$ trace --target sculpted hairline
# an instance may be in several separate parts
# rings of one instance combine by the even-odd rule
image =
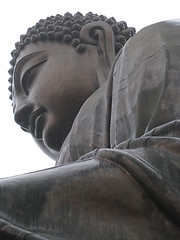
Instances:
[[[28,28],[26,34],[20,36],[20,41],[15,43],[15,49],[11,53],[12,58],[10,62],[11,67],[8,72],[11,76],[8,81],[9,81],[10,85],[8,89],[12,93],[12,81],[13,81],[12,77],[16,61],[19,54],[24,48],[24,47],[30,43],[35,43],[39,41],[45,41],[47,40],[52,41],[63,42],[67,44],[71,44],[75,48],[77,52],[82,53],[86,51],[85,45],[80,37],[80,32],[82,27],[90,22],[103,21],[110,25],[112,29],[114,36],[114,42],[116,55],[121,48],[122,48],[129,38],[135,34],[135,28],[127,26],[126,22],[123,21],[117,22],[114,17],[109,18],[105,17],[107,16],[94,14],[90,12],[84,15],[78,12],[73,15],[70,13],[66,13],[62,16],[58,14],[55,16],[48,17],[45,19],[41,19],[37,22],[35,26]],[[12,94],[11,94],[9,99],[12,99]]]

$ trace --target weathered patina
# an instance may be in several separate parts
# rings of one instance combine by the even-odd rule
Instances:
[[[83,239],[92,240],[117,240],[138,240],[143,239],[152,240],[177,239],[180,234],[179,223],[179,201],[180,115],[180,21],[167,21],[151,25],[143,29],[129,39],[135,32],[133,28],[128,28],[124,21],[117,23],[115,19],[89,14],[85,16],[79,13],[73,16],[68,13],[63,17],[56,15],[56,21],[63,26],[57,28],[57,23],[52,24],[52,17],[42,21],[23,36],[13,52],[11,75],[11,89],[15,120],[24,130],[31,133],[34,139],[44,152],[56,160],[56,167],[0,180],[0,239],[26,239],[79,240]]]

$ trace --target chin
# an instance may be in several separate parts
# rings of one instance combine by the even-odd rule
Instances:
[[[47,156],[51,158],[51,159],[56,161],[59,153],[59,151],[54,151],[56,150],[51,149],[44,144],[43,140],[40,140],[34,137],[33,138],[34,140],[38,146]]]
[[[49,149],[53,151],[59,152],[61,147],[63,143],[61,129],[58,127],[52,127],[45,129],[43,132],[43,141],[45,146]]]

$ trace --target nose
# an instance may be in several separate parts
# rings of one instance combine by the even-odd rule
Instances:
[[[20,125],[23,130],[28,131],[29,121],[30,116],[33,110],[33,104],[29,103],[26,103],[22,105],[18,107],[19,106],[15,106],[14,113],[14,119],[16,123]]]

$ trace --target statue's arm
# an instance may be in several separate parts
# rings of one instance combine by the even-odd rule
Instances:
[[[18,236],[21,240],[26,234],[36,240],[39,236],[52,239],[70,239],[66,237],[71,231],[72,235],[77,234],[79,240],[80,234],[87,234],[86,239],[93,239],[102,234],[102,238],[106,234],[112,235],[114,231],[114,227],[118,229],[119,221],[122,221],[128,210],[129,214],[134,214],[134,210],[137,214],[142,207],[142,203],[139,202],[139,195],[141,190],[131,177],[122,168],[106,159],[100,160],[92,157],[81,161],[62,166],[8,178],[2,179],[0,181],[0,236],[13,237]],[[106,228],[103,233],[101,228]],[[143,199],[144,204],[143,209],[146,204]],[[122,208],[127,209],[125,212]]]
[[[175,224],[158,207],[154,202],[151,195],[145,189],[136,176],[136,171],[139,167],[139,177],[148,182],[150,175],[145,176],[143,166],[135,155],[123,150],[117,150],[101,149],[90,154],[79,161],[66,165],[13,177],[2,179],[0,181],[0,234],[5,234],[2,225],[2,221],[6,221],[7,226],[11,226],[6,233],[24,235],[24,229],[31,234],[54,240],[69,239],[69,234],[78,237],[72,239],[81,239],[82,236],[86,236],[86,239],[104,239],[104,235],[109,239],[113,239],[118,235],[120,239],[124,239],[129,232],[138,239],[144,233],[147,240],[156,237],[163,240],[166,235],[172,234],[176,237],[179,232]],[[150,229],[159,226],[155,232]],[[135,166],[135,174],[132,173]],[[20,237],[18,239],[27,239]],[[31,238],[36,240],[37,238]]]

